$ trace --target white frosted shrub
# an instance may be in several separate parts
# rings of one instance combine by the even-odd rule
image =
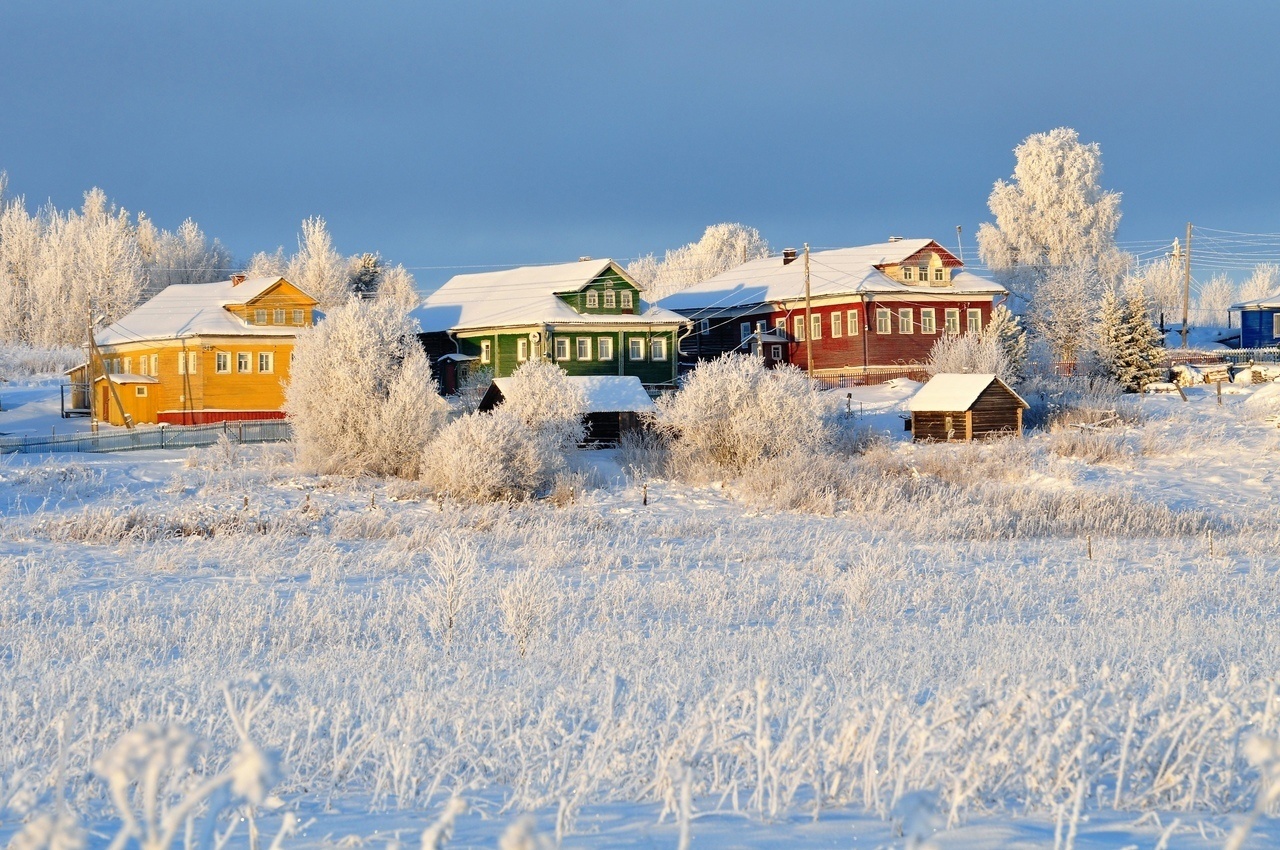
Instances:
[[[533,430],[504,407],[492,413],[475,413],[462,416],[443,428],[426,450],[423,461],[423,477],[426,483],[441,493],[462,501],[479,502],[527,499],[547,488],[557,472],[565,466],[563,454],[554,439]]]
[[[787,365],[768,370],[759,356],[731,354],[701,364],[687,376],[684,386],[677,392],[657,400],[656,426],[672,440],[677,469],[689,463],[708,463],[730,472],[742,472],[766,460],[800,450],[815,450],[825,444],[829,436],[819,389],[800,371]]]
[[[286,388],[285,408],[293,427],[299,462],[310,470],[351,474],[397,475],[411,479],[419,474],[423,447],[445,420],[448,405],[437,395],[426,356],[416,339],[417,327],[392,303],[351,301],[333,311],[314,328],[300,333],[295,348],[291,382]]]
[[[943,335],[932,346],[927,367],[930,374],[994,374],[1003,381],[1010,382],[1014,377],[1008,356],[995,335],[977,334]]]
[[[570,451],[586,437],[583,421],[587,405],[585,396],[581,388],[573,382],[562,368],[547,360],[533,359],[520,366],[511,376],[502,406],[503,410],[519,420],[532,430],[547,437],[564,451]]]

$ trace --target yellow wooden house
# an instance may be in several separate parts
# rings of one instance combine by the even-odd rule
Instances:
[[[78,405],[90,410],[96,420],[123,426],[126,415],[134,423],[201,424],[226,421],[283,418],[283,389],[288,380],[294,342],[298,330],[313,325],[317,300],[282,277],[247,278],[237,274],[227,281],[187,285],[172,285],[95,335],[96,351],[90,350],[89,362],[71,371],[71,383],[80,390]]]

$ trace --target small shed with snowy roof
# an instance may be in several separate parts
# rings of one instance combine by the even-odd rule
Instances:
[[[587,443],[598,445],[616,444],[623,433],[641,428],[641,416],[655,409],[655,405],[637,376],[572,376],[567,380],[580,387],[586,400]],[[513,378],[496,378],[478,406],[481,411],[491,411],[503,402],[512,385]]]
[[[1228,310],[1240,313],[1241,343],[1241,348],[1259,348],[1280,345],[1280,292],[1276,292],[1267,297],[1233,304]]]
[[[1030,406],[1015,391],[993,374],[964,374],[942,373],[933,376],[907,404],[912,416],[912,429],[915,440],[966,440],[999,435],[1022,434],[1022,411]]]

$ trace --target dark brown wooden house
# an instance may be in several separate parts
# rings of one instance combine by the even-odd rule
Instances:
[[[587,427],[586,445],[593,446],[616,445],[623,433],[641,428],[643,414],[653,411],[655,407],[639,378],[632,376],[570,376],[567,380],[579,386],[586,400],[585,423]],[[491,411],[504,401],[506,392],[510,390],[512,378],[496,378],[477,408],[481,411]]]
[[[944,374],[936,374],[908,403],[912,418],[914,440],[968,440],[993,436],[1022,434],[1022,413],[1029,405],[1005,383],[992,374]]]

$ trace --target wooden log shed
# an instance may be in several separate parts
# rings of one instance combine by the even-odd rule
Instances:
[[[1022,413],[1030,405],[994,374],[958,374],[944,373],[935,375],[907,404],[912,417],[913,439],[917,441],[932,440],[943,441],[966,440],[1003,435],[1022,435]]]

